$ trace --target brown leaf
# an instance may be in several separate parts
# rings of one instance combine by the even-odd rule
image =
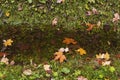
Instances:
[[[5,55],[6,56],[11,54],[8,53],[0,52],[0,57],[3,57]]]
[[[88,23],[85,25],[89,27],[85,30],[90,31],[91,31],[95,25],[95,24]]]

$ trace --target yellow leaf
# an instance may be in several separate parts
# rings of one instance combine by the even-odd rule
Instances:
[[[107,51],[105,54],[102,54],[100,53],[97,55],[96,56],[97,59],[102,59],[109,60],[110,56]]]
[[[107,60],[109,60],[110,56],[107,51],[104,58]]]
[[[7,12],[4,14],[8,17],[11,15],[9,14],[11,13]]]
[[[3,42],[4,46],[8,47],[6,46],[11,46],[13,42],[13,40],[11,39],[7,39],[9,40],[4,40],[4,44]]]
[[[80,48],[76,51],[80,53],[80,55],[82,55],[86,54],[86,51],[82,48]]]

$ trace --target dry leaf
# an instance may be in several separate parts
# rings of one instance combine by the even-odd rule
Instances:
[[[7,66],[9,63],[9,59],[4,55],[1,60],[0,62],[2,62],[6,64]]]
[[[89,27],[85,30],[90,31],[91,31],[95,25],[95,24],[88,23],[85,25]]]
[[[81,54],[79,55],[82,55],[86,54],[86,51],[82,48],[78,48],[80,49],[75,50]]]
[[[60,58],[60,63],[61,63],[65,60],[66,60],[65,54],[64,56],[63,54]]]
[[[103,61],[102,64],[103,66],[110,65],[111,61]]]
[[[8,47],[6,46],[11,46],[13,42],[13,40],[11,39],[7,39],[9,40],[3,40],[3,41],[4,46]]]
[[[32,73],[31,69],[27,69],[23,71],[23,74],[26,75],[31,75]]]
[[[57,51],[62,52],[68,52],[69,50],[69,48],[61,48]]]
[[[64,38],[63,43],[68,44],[77,44],[77,43],[74,39],[70,38]]]
[[[18,6],[18,11],[20,11],[24,8],[22,8],[22,3],[19,3]]]
[[[115,13],[114,16],[113,20],[111,21],[115,22],[119,20],[120,20],[120,17],[118,13]]]
[[[110,56],[107,51],[105,54],[102,54],[100,53],[97,55],[96,56],[97,59],[102,59],[109,60]]]
[[[97,24],[98,29],[101,25],[101,22],[99,20],[97,23]]]
[[[97,9],[93,8],[92,11],[93,14],[98,14],[98,13]]]
[[[7,12],[4,14],[8,17],[11,15],[9,14],[11,13]]]
[[[86,14],[87,15],[89,16],[93,14],[92,13],[91,11],[87,11]]]
[[[58,19],[56,18],[55,17],[52,21],[52,26],[53,26],[57,25]]]
[[[66,58],[64,54],[63,56],[63,52],[57,52],[56,51],[54,60],[59,60],[61,64],[65,59],[66,61]]]
[[[15,63],[15,61],[13,59],[10,63],[10,65],[14,65]]]
[[[5,55],[6,56],[11,54],[8,53],[0,52],[0,57],[4,56]]]
[[[45,71],[51,70],[50,67],[50,65],[46,64],[43,66]]]
[[[57,3],[62,3],[66,0],[57,0]]]

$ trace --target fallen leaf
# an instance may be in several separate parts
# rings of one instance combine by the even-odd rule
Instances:
[[[11,39],[7,39],[9,40],[3,40],[3,41],[4,46],[8,47],[6,46],[11,46],[13,42],[13,40]]]
[[[76,79],[79,80],[88,80],[88,79],[82,76],[80,76]]]
[[[77,44],[77,43],[74,39],[70,38],[64,38],[63,43],[68,44]]]
[[[119,20],[120,20],[120,17],[118,13],[115,13],[114,16],[113,20],[111,21],[116,22]]]
[[[90,31],[91,31],[95,25],[95,24],[88,23],[85,25],[89,27],[85,30]]]
[[[11,15],[9,14],[11,13],[7,12],[4,14],[8,17]]]
[[[61,48],[57,51],[62,52],[68,52],[69,50],[69,48]]]
[[[91,11],[87,11],[86,14],[87,15],[89,16],[93,14],[92,13]]]
[[[102,54],[100,53],[97,55],[96,56],[97,59],[102,59],[109,60],[110,56],[107,51],[105,54]]]
[[[4,56],[5,55],[6,56],[11,54],[8,53],[0,52],[0,57]]]
[[[96,8],[93,8],[92,11],[93,14],[98,14],[98,12]]]
[[[64,56],[63,54],[60,58],[60,63],[61,63],[65,60],[66,60],[65,54]]]
[[[66,61],[66,58],[64,54],[63,56],[63,52],[57,52],[54,54],[55,56],[54,60],[59,60],[61,64],[65,59]]]
[[[23,74],[26,75],[31,75],[32,73],[31,69],[27,69],[23,71]]]
[[[52,26],[53,26],[57,25],[58,21],[57,17],[56,19],[55,17],[52,21]]]
[[[107,60],[111,59],[110,58],[110,56],[107,51],[105,54],[105,57],[103,57]]]
[[[82,48],[78,48],[80,49],[75,50],[81,54],[79,55],[82,55],[86,54],[86,51]]]
[[[2,62],[6,64],[7,66],[9,63],[9,59],[4,55],[1,60],[0,62]]]
[[[57,3],[62,3],[66,0],[57,0]]]
[[[102,66],[110,65],[111,61],[103,61],[102,64]]]
[[[18,11],[20,11],[24,8],[22,8],[22,3],[19,3],[18,6]]]
[[[101,22],[99,20],[97,23],[97,24],[98,29],[101,25]]]
[[[50,65],[46,64],[44,65],[43,66],[45,71],[50,70],[51,70],[50,67]]]
[[[10,63],[10,65],[14,65],[15,63],[15,61],[13,59]]]

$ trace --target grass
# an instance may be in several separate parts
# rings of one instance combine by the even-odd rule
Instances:
[[[0,63],[0,79],[3,80],[48,80],[52,78],[54,80],[76,80],[79,76],[83,76],[87,78],[89,80],[103,80],[107,79],[112,80],[118,80],[120,77],[120,67],[119,69],[120,65],[119,65],[120,63],[118,58],[117,60],[115,56],[111,56],[112,62],[112,64],[108,66],[96,66],[96,63],[93,61],[95,61],[95,57],[90,58],[89,61],[85,59],[87,58],[85,57],[79,57],[81,56],[77,54],[75,57],[76,58],[68,58],[67,61],[60,64],[59,62],[53,60],[49,61],[45,61],[44,63],[35,64],[37,65],[35,67],[34,63],[35,65],[34,60],[32,64],[30,63],[32,62],[27,63],[23,65],[17,64],[16,62],[16,64],[12,66],[3,64],[4,63]],[[45,71],[43,66],[44,66],[46,62],[48,63],[47,64],[51,66],[51,70],[52,72],[50,74]],[[27,75],[23,74],[23,71],[26,69],[30,69],[32,70],[32,74],[31,75]],[[110,68],[112,67],[116,69],[115,70],[111,70]]]

